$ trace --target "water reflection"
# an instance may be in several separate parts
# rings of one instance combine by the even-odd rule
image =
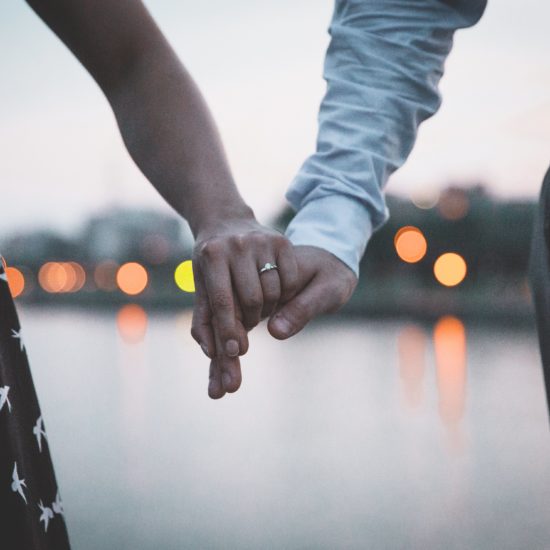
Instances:
[[[409,408],[416,409],[421,405],[423,400],[423,383],[426,367],[426,356],[427,338],[423,329],[413,324],[404,327],[400,332],[398,336],[399,367],[402,384],[404,404]]]
[[[138,343],[144,340],[147,329],[148,320],[147,315],[143,308],[135,304],[129,304],[122,307],[117,314],[117,325],[119,334],[124,341],[128,343]]]
[[[433,339],[439,416],[448,434],[452,451],[464,450],[465,437],[460,426],[465,412],[466,390],[466,334],[464,325],[458,318],[447,316],[440,319],[436,324],[433,331]],[[403,327],[398,334],[399,371],[401,382],[403,403],[406,408],[413,410],[420,408],[424,400],[428,347],[428,338],[424,329],[418,325],[410,324]]]
[[[150,398],[151,377],[152,373],[147,358],[147,343],[145,339],[148,323],[147,313],[140,306],[133,304],[122,306],[117,315],[117,327],[120,338],[118,349],[118,370],[120,378],[120,430],[125,463],[124,478],[128,486],[138,493],[145,490],[147,478],[142,470],[142,466],[135,458],[146,451],[150,434],[150,425],[148,421],[148,402]]]
[[[493,550],[508,548],[541,548],[541,540],[550,540],[549,491],[550,484],[548,422],[535,333],[530,330],[503,330],[498,327],[468,328],[467,354],[468,385],[475,389],[465,402],[466,333],[460,321],[443,320],[434,327],[398,322],[351,321],[312,325],[288,342],[277,342],[260,327],[254,334],[250,353],[243,360],[245,380],[242,390],[220,401],[209,401],[205,389],[209,364],[189,334],[191,311],[171,314],[147,312],[146,334],[142,342],[128,344],[121,336],[114,314],[24,308],[24,325],[33,358],[33,372],[48,426],[74,547],[82,550],[206,548],[458,548]],[[451,430],[442,430],[442,418],[450,426],[468,428],[467,419],[476,424],[470,433],[472,452],[452,453],[442,446]],[[422,406],[413,414],[403,414],[401,393]],[[57,345],[51,334],[66,338],[70,345]],[[403,362],[397,367],[397,342]],[[82,434],[75,446],[75,430]],[[506,518],[494,529],[495,519]]]
[[[458,318],[447,316],[440,319],[434,328],[433,337],[436,363],[437,383],[439,398],[439,414],[449,434],[452,446],[457,450],[462,449],[464,445],[464,437],[460,428],[460,422],[464,415],[466,390],[466,336],[464,324]]]

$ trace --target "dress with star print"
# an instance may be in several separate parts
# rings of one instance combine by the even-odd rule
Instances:
[[[66,550],[70,548],[64,517],[63,505],[58,490],[49,450],[47,437],[27,358],[23,333],[9,289],[5,269],[0,261],[0,549],[5,550]]]

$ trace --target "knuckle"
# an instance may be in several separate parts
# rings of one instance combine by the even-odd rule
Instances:
[[[242,252],[246,250],[248,244],[248,240],[246,236],[243,234],[237,234],[232,237],[231,242],[233,248],[239,252]]]
[[[207,260],[218,256],[223,252],[224,246],[222,240],[218,238],[211,238],[200,245],[199,250],[199,256]]]
[[[259,245],[260,246],[265,244],[267,240],[267,238],[266,234],[260,231],[255,230],[250,233],[250,238],[251,242],[255,245]]]

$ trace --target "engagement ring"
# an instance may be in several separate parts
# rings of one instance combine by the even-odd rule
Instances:
[[[278,265],[272,264],[268,262],[259,270],[260,275],[261,274],[270,270],[274,269],[278,269],[277,266]]]

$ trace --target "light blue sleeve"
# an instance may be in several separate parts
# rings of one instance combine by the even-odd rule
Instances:
[[[370,236],[389,218],[383,191],[389,176],[405,161],[413,146],[419,124],[437,111],[441,101],[438,88],[445,60],[451,49],[454,31],[475,24],[482,15],[487,0],[337,0],[329,30],[331,38],[326,55],[323,74],[328,86],[318,114],[318,132],[316,152],[305,161],[286,193],[286,198],[297,213],[286,230],[287,237],[296,245],[312,245],[328,250],[358,274],[360,262]]]

